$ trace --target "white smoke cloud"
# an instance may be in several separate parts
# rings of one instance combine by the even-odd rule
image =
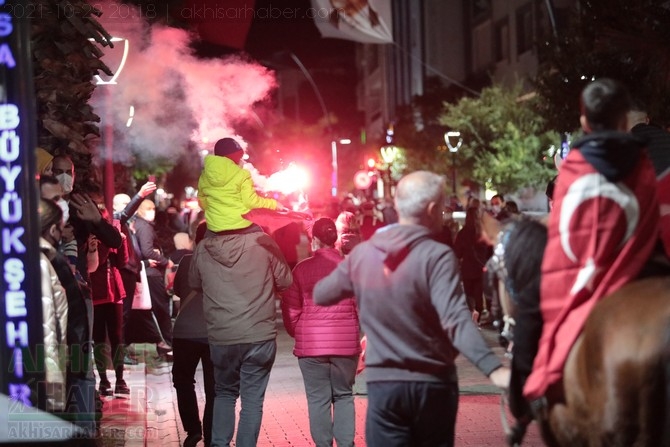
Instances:
[[[252,111],[254,104],[264,100],[276,86],[274,74],[256,62],[233,56],[224,58],[202,60],[195,57],[189,47],[193,35],[184,30],[157,26],[150,27],[140,20],[130,18],[139,14],[130,14],[122,20],[116,17],[121,10],[116,3],[102,4],[103,14],[99,21],[114,37],[123,37],[129,41],[129,55],[115,85],[102,85],[97,88],[92,101],[96,111],[102,118],[101,127],[111,122],[115,130],[113,143],[115,160],[125,162],[130,159],[131,150],[140,158],[147,160],[157,156],[176,160],[192,141],[201,149],[212,150],[215,142],[222,137],[231,136],[247,146],[235,130],[236,123],[253,118]],[[106,55],[103,59],[113,71],[117,68],[122,43],[118,43],[113,50],[102,48]],[[131,105],[134,109],[131,125],[127,127]]]

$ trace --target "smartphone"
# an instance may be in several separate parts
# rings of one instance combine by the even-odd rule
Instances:
[[[156,176],[154,175],[149,175],[148,177],[148,181],[150,182],[154,182],[154,184],[156,180]]]

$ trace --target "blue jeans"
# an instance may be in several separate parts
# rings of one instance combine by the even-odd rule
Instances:
[[[271,370],[275,360],[276,352],[276,339],[267,341],[223,346],[210,345],[211,360],[214,366],[215,388],[216,397],[214,403],[211,447],[228,447],[232,440],[235,428],[235,409],[237,397],[241,399],[240,419],[238,425],[236,440],[236,447],[249,447],[256,446],[261,426],[264,398]]]
[[[418,382],[391,381],[387,382],[368,382],[368,408],[366,420],[366,443],[368,447],[400,447],[404,446],[449,447],[454,446],[455,425],[458,402],[458,383]]]
[[[359,357],[320,356],[322,357],[303,357],[298,360],[304,381],[307,400],[311,435],[316,447],[333,447],[333,437],[339,447],[354,447],[355,415],[354,398],[352,390]]]

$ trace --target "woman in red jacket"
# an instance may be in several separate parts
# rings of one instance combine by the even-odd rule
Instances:
[[[293,284],[284,294],[282,300],[282,315],[287,332],[296,339],[294,354],[298,357],[307,396],[311,435],[316,447],[333,446],[333,437],[339,447],[354,446],[355,423],[353,387],[360,352],[358,316],[355,299],[351,297],[334,306],[324,307],[315,305],[312,299],[312,291],[316,283],[333,271],[344,258],[334,246],[338,236],[335,224],[329,217],[316,220],[312,230],[312,250],[314,255],[297,264],[293,271]]]

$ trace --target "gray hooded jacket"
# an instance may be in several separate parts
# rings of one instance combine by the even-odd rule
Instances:
[[[460,350],[485,376],[503,365],[487,345],[473,321],[462,290],[457,259],[449,247],[433,240],[428,228],[417,225],[399,225],[395,224],[379,229],[370,240],[356,246],[349,256],[328,276],[316,284],[313,294],[314,302],[321,305],[333,304],[354,294],[357,298],[362,329],[367,336],[366,367],[368,381],[406,381],[457,382],[454,360]]]
[[[287,288],[292,282],[291,271],[276,243],[266,234],[261,232],[242,234],[220,235],[205,238],[197,246],[191,261],[189,276],[189,283],[192,288],[203,291],[203,304],[209,343],[215,345],[228,345],[266,341],[274,339],[277,333],[276,326],[276,292]]]

